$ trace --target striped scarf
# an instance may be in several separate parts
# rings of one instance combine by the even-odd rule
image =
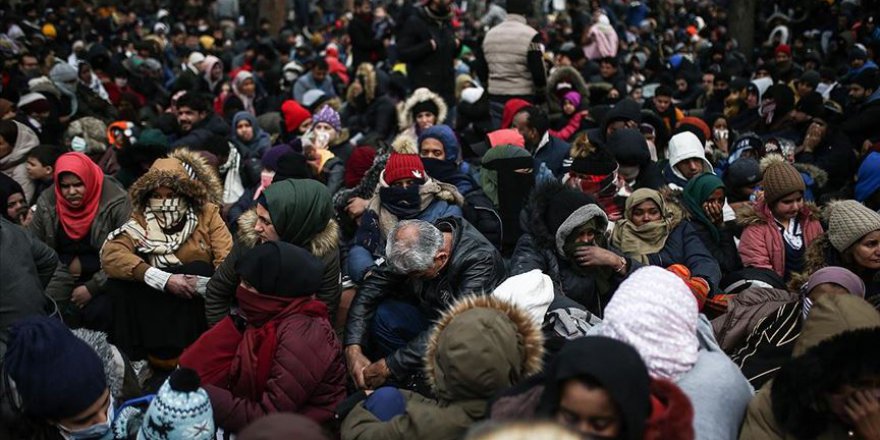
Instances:
[[[198,225],[198,219],[194,211],[186,200],[181,198],[173,198],[169,199],[150,199],[148,205],[144,211],[146,223],[146,228],[142,227],[138,222],[132,219],[110,235],[110,239],[122,233],[126,233],[138,244],[137,251],[147,256],[149,264],[157,268],[165,268],[178,266],[182,263],[174,254],[190,236]],[[163,231],[179,224],[182,219],[186,222],[179,231],[169,234]]]

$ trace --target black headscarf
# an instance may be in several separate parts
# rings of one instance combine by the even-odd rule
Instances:
[[[235,270],[240,277],[262,294],[283,297],[299,297],[311,295],[318,291],[324,271],[323,263],[303,248],[281,241],[275,241],[261,244],[246,252],[241,258],[236,261]]]
[[[14,194],[19,193],[25,195],[21,186],[12,178],[0,172],[0,216],[14,223],[18,224],[18,219],[13,219],[8,216],[7,209],[8,198]]]
[[[618,408],[623,423],[620,439],[638,440],[643,438],[646,422],[650,416],[651,407],[650,396],[650,380],[646,366],[637,351],[628,344],[606,337],[590,336],[569,341],[561,349],[546,375],[545,388],[537,409],[537,414],[544,417],[554,417],[558,410],[564,385],[569,379],[584,378],[597,382],[609,395]]]

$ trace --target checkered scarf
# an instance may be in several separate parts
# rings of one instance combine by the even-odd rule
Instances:
[[[177,197],[169,199],[150,199],[148,205],[143,212],[146,222],[146,228],[142,227],[138,222],[132,219],[111,234],[108,240],[122,233],[127,233],[137,244],[137,251],[147,256],[149,264],[157,268],[165,268],[178,266],[182,263],[174,254],[190,236],[198,225],[198,218],[189,204],[185,199]],[[181,220],[186,221],[179,231],[169,234],[163,230],[179,225]]]

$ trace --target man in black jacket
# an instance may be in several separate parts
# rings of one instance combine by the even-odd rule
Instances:
[[[372,29],[374,18],[371,4],[371,0],[356,0],[354,3],[354,16],[347,29],[347,32],[351,41],[352,49],[352,61],[351,69],[356,71],[361,64],[365,62],[375,64],[386,59],[386,40],[377,38],[374,34]]]
[[[426,5],[421,7],[409,17],[399,33],[397,46],[399,59],[407,64],[407,74],[412,89],[426,87],[442,96],[447,105],[451,107],[455,104],[454,93],[455,76],[453,62],[460,50],[462,44],[455,37],[451,22],[452,17],[451,0],[430,0]]]
[[[213,135],[227,137],[229,133],[229,125],[210,110],[208,102],[194,93],[186,93],[177,100],[177,115],[178,131],[177,138],[171,142],[171,148],[186,147],[194,149],[204,149],[209,138]]]
[[[391,377],[402,381],[421,367],[431,322],[460,297],[472,294],[489,294],[507,275],[501,255],[476,229],[460,218],[446,217],[431,223],[418,220],[401,221],[390,233],[386,248],[387,261],[369,276],[359,290],[350,307],[344,342],[346,358],[350,373],[360,388],[376,389]],[[379,360],[372,362],[363,352],[368,341],[372,343],[370,353]]]

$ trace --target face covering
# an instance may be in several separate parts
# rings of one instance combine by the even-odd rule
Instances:
[[[459,166],[455,162],[437,159],[422,158],[422,162],[429,176],[442,182],[452,183],[453,177],[459,174]]]
[[[176,226],[184,216],[189,208],[188,202],[182,198],[177,197],[168,199],[157,199],[153,198],[149,199],[148,208],[155,216],[157,222],[161,228],[166,229]]]
[[[71,431],[61,425],[58,425],[59,434],[66,440],[110,440],[114,438],[111,428],[111,424],[115,414],[114,407],[114,401],[111,394],[105,422],[98,424],[79,430]]]
[[[393,187],[387,187],[381,188],[379,193],[382,206],[384,208],[400,219],[411,219],[416,217],[421,211],[421,197],[419,193],[422,185],[412,185],[407,188]]]
[[[261,186],[262,188],[266,188],[270,185],[272,184],[276,172],[268,170],[265,170],[261,172]]]

